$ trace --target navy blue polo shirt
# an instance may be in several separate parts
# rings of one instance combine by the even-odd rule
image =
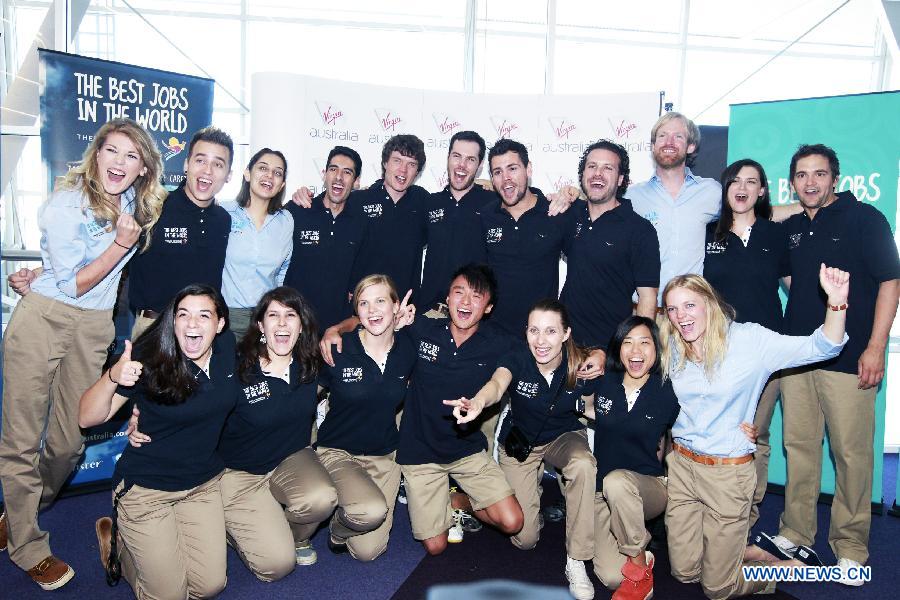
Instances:
[[[486,262],[485,250],[481,235],[480,211],[497,199],[497,195],[476,184],[458,201],[453,197],[449,185],[439,192],[430,195],[426,203],[427,231],[427,244],[419,302],[423,312],[446,300],[451,277],[455,271],[466,264]]]
[[[335,359],[335,367],[325,366],[320,375],[320,385],[330,390],[329,411],[318,432],[317,446],[342,449],[353,455],[384,456],[396,450],[398,441],[396,414],[404,399],[408,386],[409,378],[416,360],[415,348],[408,334],[402,330],[396,334],[394,344],[388,354],[384,374],[365,351],[358,330],[342,335],[343,349],[341,353],[331,352]]]
[[[124,480],[126,485],[136,484],[146,488],[164,491],[184,491],[200,485],[210,480],[225,468],[224,461],[216,449],[226,418],[235,406],[239,381],[235,372],[235,340],[231,331],[224,331],[214,340],[209,377],[191,361],[190,366],[200,384],[199,388],[181,404],[169,405],[160,404],[148,398],[148,392],[140,381],[133,387],[118,386],[116,393],[133,400],[140,411],[140,431],[150,436],[152,441],[137,448],[127,444],[116,465],[113,478],[114,484]]]
[[[401,297],[409,290],[414,290],[411,302],[415,304],[421,280],[422,258],[426,235],[425,226],[425,207],[429,192],[418,186],[412,185],[396,204],[388,194],[382,180],[378,180],[370,188],[352,193],[348,200],[349,208],[359,212],[368,219],[369,231],[358,266],[354,274],[354,284],[367,275],[378,273],[389,275],[393,280]]]
[[[723,241],[716,241],[716,228],[718,221],[711,223],[707,226],[703,275],[709,282],[735,310],[737,322],[754,322],[776,332],[782,332],[782,306],[779,294],[779,279],[788,275],[789,265],[787,238],[784,225],[758,218],[753,225],[747,247],[734,232],[728,231]]]
[[[785,222],[788,238],[790,264],[791,286],[784,322],[784,333],[791,335],[808,335],[824,321],[827,299],[819,284],[819,269],[821,263],[848,271],[851,277],[846,328],[849,340],[837,358],[817,364],[821,368],[831,371],[858,374],[858,360],[868,343],[873,325],[875,304],[880,284],[900,277],[900,262],[896,245],[886,218],[875,207],[859,202],[851,192],[840,192],[833,204],[819,209],[811,221],[805,212],[793,216]]]
[[[405,403],[400,428],[400,441],[397,454],[398,464],[447,464],[487,449],[487,441],[477,424],[469,423],[457,426],[451,407],[443,404],[444,400],[473,397],[490,379],[496,368],[498,359],[513,347],[516,339],[488,323],[479,324],[477,331],[458,348],[455,344],[449,326],[450,320],[419,318],[410,328],[417,357]]]
[[[129,306],[134,311],[149,309],[159,313],[176,294],[189,284],[200,283],[207,284],[220,291],[228,239],[231,227],[231,218],[226,210],[214,202],[205,208],[199,207],[188,198],[182,186],[170,193],[164,204],[159,220],[153,228],[150,247],[144,252],[135,254],[129,265]]]
[[[510,398],[510,412],[504,420],[499,439],[504,444],[511,425],[516,425],[533,445],[538,446],[550,443],[564,433],[584,429],[584,425],[579,421],[580,413],[576,411],[579,398],[592,393],[593,383],[579,378],[573,389],[566,389],[567,369],[567,355],[564,349],[562,363],[554,370],[550,385],[539,369],[527,345],[519,342],[515,349],[501,357],[497,366],[508,369],[512,375],[512,380],[507,390]]]
[[[658,445],[662,437],[673,425],[680,411],[678,401],[670,381],[663,383],[659,374],[652,374],[643,386],[631,411],[627,411],[627,403],[623,386],[624,373],[611,371],[596,380],[594,401],[595,419],[594,454],[597,462],[596,490],[601,491],[604,477],[613,470],[624,469],[648,476],[660,476],[664,474],[663,466],[657,455]]]
[[[354,266],[360,258],[368,224],[367,219],[347,206],[335,217],[322,201],[323,193],[313,200],[311,208],[305,209],[291,202],[286,205],[294,220],[293,249],[292,259],[283,283],[299,291],[313,308],[321,331],[349,317],[353,311],[348,299],[357,281],[353,280]]]
[[[235,410],[228,418],[219,445],[219,450],[228,468],[258,475],[266,474],[276,468],[285,458],[309,445],[317,403],[317,386],[315,376],[310,382],[302,383],[298,361],[294,361],[290,366],[290,385],[279,377],[265,374],[257,364],[247,382],[239,381]]]
[[[526,328],[529,309],[539,300],[559,297],[559,262],[561,253],[568,252],[575,233],[575,222],[573,210],[551,217],[547,215],[550,203],[538,189],[530,188],[538,196],[536,205],[514,220],[498,199],[481,212],[481,222],[488,263],[493,269],[498,281],[498,292],[490,320],[504,330],[522,338]]]
[[[632,314],[632,297],[637,287],[659,288],[660,252],[656,230],[648,221],[633,211],[631,203],[628,199],[619,199],[620,205],[604,213],[595,220],[591,221],[587,203],[579,200],[571,209],[576,219],[574,242],[567,256],[567,276],[560,298],[569,310],[574,338],[580,346],[606,348],[619,323]]]

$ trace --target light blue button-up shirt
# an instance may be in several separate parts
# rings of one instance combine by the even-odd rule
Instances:
[[[38,222],[41,233],[40,246],[44,272],[31,284],[31,291],[60,302],[86,309],[103,310],[111,309],[115,304],[121,271],[136,250],[132,248],[100,282],[77,298],[77,272],[97,258],[114,243],[116,231],[109,222],[98,223],[81,190],[56,191],[38,211]],[[120,195],[120,209],[123,214],[134,214],[134,188],[130,188]]]
[[[721,186],[716,180],[693,175],[690,169],[685,168],[685,182],[674,200],[655,173],[648,181],[632,185],[628,188],[627,195],[635,212],[649,221],[656,228],[660,247],[661,268],[658,303],[662,305],[662,292],[668,281],[678,275],[693,273],[702,275],[705,252],[706,225],[719,217],[721,202]]]
[[[220,204],[231,216],[232,223],[227,248],[222,283],[222,293],[227,305],[232,308],[253,308],[264,293],[282,284],[289,265],[293,247],[293,218],[287,210],[281,210],[274,214],[268,214],[261,228],[257,229],[250,215],[234,201],[227,201]]]
[[[707,377],[702,364],[687,361],[683,370],[671,372],[670,376],[681,410],[672,429],[672,435],[675,442],[696,452],[713,456],[740,457],[755,451],[755,444],[751,443],[739,428],[740,423],[752,423],[762,389],[772,373],[781,369],[801,366],[835,357],[849,338],[845,335],[841,344],[834,344],[824,334],[821,326],[809,336],[783,336],[754,323],[731,323],[728,334],[726,355],[711,381]],[[674,356],[672,365],[677,364],[678,357]]]

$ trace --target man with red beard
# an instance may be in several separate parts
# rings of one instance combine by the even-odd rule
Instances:
[[[680,113],[668,112],[661,116],[651,129],[652,154],[656,171],[648,181],[630,186],[628,192],[634,211],[649,221],[656,228],[659,241],[661,264],[659,287],[660,292],[672,277],[682,274],[702,274],[706,225],[718,218],[721,201],[721,185],[715,180],[694,175],[689,168],[700,147],[700,130],[693,122]]]
[[[705,232],[707,224],[718,219],[721,203],[721,185],[715,180],[694,175],[689,167],[700,148],[700,130],[695,123],[679,112],[667,112],[658,119],[651,130],[652,154],[656,171],[648,181],[630,186],[628,192],[634,211],[649,221],[657,230],[660,249],[661,268],[659,284],[659,294],[672,277],[683,274],[702,274],[705,251]],[[782,221],[802,210],[798,203],[784,206],[773,206],[772,221]]]

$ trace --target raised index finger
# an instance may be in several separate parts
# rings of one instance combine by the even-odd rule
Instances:
[[[412,289],[409,289],[405,295],[400,305],[401,310],[406,307],[407,304],[410,298],[412,293]]]

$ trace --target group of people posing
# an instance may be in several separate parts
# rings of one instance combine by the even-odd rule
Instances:
[[[447,187],[432,195],[414,184],[425,163],[424,143],[414,135],[394,135],[382,150],[382,177],[367,189],[357,189],[362,162],[356,150],[338,145],[329,153],[320,195],[301,188],[285,203],[286,157],[265,147],[251,157],[235,202],[215,200],[232,173],[233,140],[219,128],[202,128],[190,141],[183,185],[168,194],[160,185],[161,155],[147,132],[127,118],[107,122],[40,212],[42,268],[10,275],[9,285],[21,295],[5,334],[0,470],[6,512],[0,518],[0,543],[43,590],[59,589],[75,575],[53,552],[37,514],[53,500],[83,453],[83,429],[130,413],[130,441],[114,468],[112,516],[98,519],[96,529],[108,582],[124,576],[139,598],[211,598],[226,585],[226,545],[231,545],[258,579],[272,582],[318,559],[310,538],[325,523],[329,550],[369,562],[386,551],[402,479],[414,535],[433,556],[483,522],[508,535],[517,549],[533,549],[541,533],[540,482],[545,466],[558,471],[566,515],[566,579],[574,598],[594,598],[586,563],[619,600],[652,596],[654,560],[645,521],[664,514],[672,575],[684,583],[699,582],[708,598],[723,599],[772,589],[774,582],[745,580],[740,567],[747,564],[821,564],[813,546],[824,426],[828,425],[838,478],[828,540],[843,570],[866,563],[872,478],[875,388],[883,377],[885,348],[900,294],[900,262],[887,219],[846,192],[836,192],[840,166],[834,150],[821,144],[799,146],[790,163],[790,179],[799,204],[772,207],[764,167],[749,158],[729,165],[719,182],[694,175],[688,166],[700,146],[698,127],[679,113],[665,113],[650,132],[655,172],[649,181],[631,185],[628,151],[608,139],[589,145],[578,163],[579,186],[547,196],[530,185],[531,165],[525,145],[503,138],[488,150],[477,132],[459,131],[449,140]],[[769,425],[780,389],[789,472],[779,534],[751,533],[767,485]],[[126,266],[134,330],[118,360],[106,362],[121,274]],[[790,290],[785,315],[777,292],[782,285]],[[562,255],[568,266],[561,292],[558,265]],[[475,182],[486,160],[491,182]]]

